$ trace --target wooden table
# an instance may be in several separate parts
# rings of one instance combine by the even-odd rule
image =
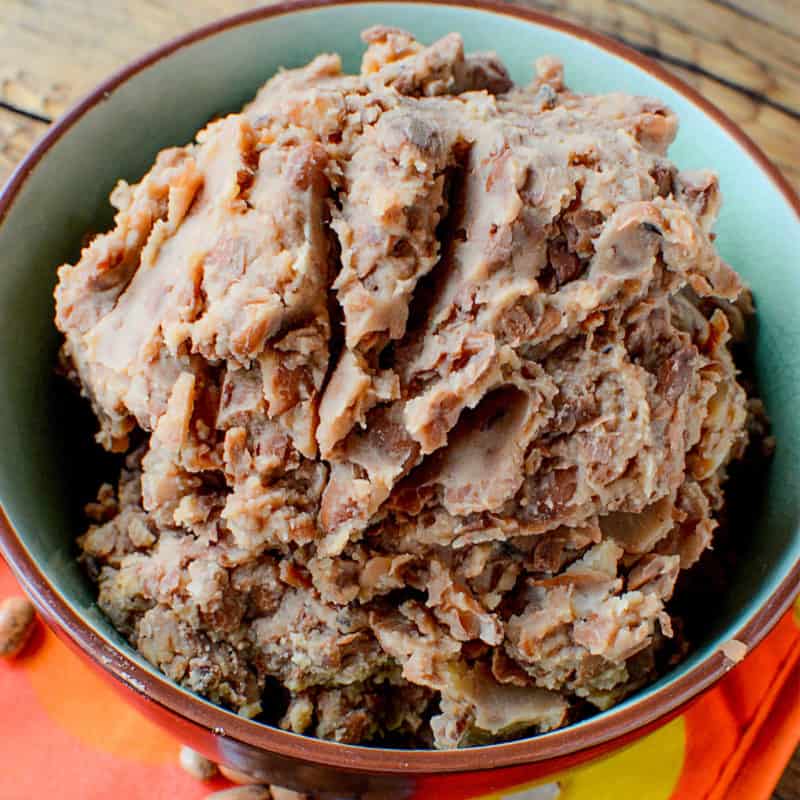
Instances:
[[[527,4],[606,33],[641,50],[681,76],[731,116],[779,166],[794,185],[800,190],[800,0],[520,0],[520,4]],[[0,0],[0,183],[50,123],[76,99],[113,70],[157,44],[215,18],[257,5],[246,0],[131,0]],[[800,750],[775,791],[774,800],[800,800]]]

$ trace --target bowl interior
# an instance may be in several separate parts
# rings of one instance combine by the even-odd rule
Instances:
[[[681,117],[681,130],[670,154],[681,168],[708,166],[719,172],[725,203],[717,227],[719,251],[753,287],[759,314],[755,356],[758,379],[779,447],[764,477],[765,489],[739,498],[750,520],[739,537],[738,556],[713,604],[703,609],[702,637],[691,656],[668,675],[627,701],[627,705],[658,690],[704,660],[725,640],[733,636],[767,599],[800,556],[800,472],[795,468],[800,452],[800,268],[800,224],[784,197],[737,141],[689,100],[642,69],[580,38],[498,13],[469,8],[405,3],[371,3],[309,9],[241,24],[180,49],[135,74],[89,110],[62,135],[28,177],[0,227],[0,473],[0,500],[29,553],[67,601],[100,635],[120,646],[146,669],[150,669],[120,638],[95,607],[93,590],[75,563],[74,537],[83,529],[80,508],[93,496],[101,476],[112,477],[114,468],[87,435],[94,427],[84,403],[73,396],[53,374],[58,340],[52,321],[56,265],[76,259],[84,231],[106,229],[112,216],[107,197],[117,178],[138,179],[162,147],[186,142],[211,117],[238,109],[277,68],[300,66],[322,50],[341,52],[347,69],[356,71],[363,49],[358,32],[378,22],[406,27],[426,42],[453,30],[463,33],[468,49],[497,49],[517,81],[529,81],[534,57],[548,53],[565,60],[568,84],[579,91],[649,94],[665,100]]]

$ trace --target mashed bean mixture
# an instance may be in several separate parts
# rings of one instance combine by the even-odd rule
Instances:
[[[615,94],[592,96],[570,92],[556,60],[540,58],[532,85],[517,88],[493,54],[466,55],[456,33],[426,48],[401,30],[368,29],[361,75],[343,75],[337,55],[321,55],[304,68],[279,72],[242,112],[211,122],[189,146],[162,151],[140,183],[114,188],[115,227],[86,246],[77,264],[60,267],[56,298],[65,367],[94,407],[104,448],[127,455],[118,485],[103,484],[79,546],[106,615],[140,652],[173,680],[244,715],[340,742],[389,741],[446,748],[553,730],[594,707],[605,709],[655,677],[659,655],[674,633],[667,606],[677,578],[710,545],[722,505],[726,465],[745,450],[748,404],[728,347],[747,303],[741,282],[715,251],[711,229],[721,201],[714,174],[679,171],[665,155],[678,127],[675,115],[658,100]]]

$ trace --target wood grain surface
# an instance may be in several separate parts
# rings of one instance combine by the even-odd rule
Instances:
[[[520,5],[529,5],[604,32],[635,47],[672,69],[725,111],[763,148],[795,185],[800,189],[800,0],[532,0],[516,0]],[[0,103],[4,112],[0,118],[0,181],[8,174],[16,154],[32,143],[50,121],[113,70],[166,39],[224,15],[255,6],[248,0],[117,0],[0,0]]]
[[[642,51],[685,79],[738,123],[774,161],[796,188],[800,189],[800,0],[531,0],[517,0],[517,4],[537,8],[603,32]],[[51,122],[86,91],[116,69],[155,45],[204,23],[258,5],[247,0],[123,0],[0,0],[0,184]],[[774,800],[800,800],[800,750],[774,793]]]

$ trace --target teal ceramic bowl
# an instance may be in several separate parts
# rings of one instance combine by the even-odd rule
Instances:
[[[452,5],[419,2],[301,3],[258,9],[197,31],[150,54],[109,79],[54,126],[14,174],[0,198],[0,493],[5,516],[0,543],[10,564],[54,627],[116,682],[149,714],[211,756],[280,783],[334,791],[330,796],[349,796],[371,786],[383,797],[406,793],[421,775],[491,769],[589,753],[647,729],[716,681],[731,666],[718,649],[733,637],[752,647],[766,634],[800,589],[800,202],[785,181],[741,131],[691,89],[633,51],[591,33],[517,8],[475,3]],[[758,379],[779,445],[760,489],[746,501],[752,521],[740,539],[738,556],[715,603],[703,608],[702,636],[690,656],[663,678],[615,708],[560,731],[527,740],[457,752],[405,751],[346,746],[301,737],[236,717],[175,686],[146,663],[116,633],[94,604],[94,591],[75,562],[74,537],[81,528],[80,506],[94,491],[103,459],[88,438],[87,412],[60,384],[53,371],[59,339],[52,322],[55,266],[76,258],[84,232],[106,228],[112,219],[107,197],[117,178],[138,179],[162,147],[186,142],[211,116],[238,109],[279,66],[301,66],[320,51],[339,51],[348,69],[357,69],[362,51],[359,31],[378,22],[407,28],[428,42],[450,31],[462,32],[468,49],[497,49],[517,81],[528,81],[535,56],[550,53],[564,60],[569,84],[582,92],[621,91],[660,97],[679,113],[682,127],[670,155],[683,168],[709,166],[719,172],[725,200],[717,228],[719,250],[752,286],[760,315],[755,357]]]

